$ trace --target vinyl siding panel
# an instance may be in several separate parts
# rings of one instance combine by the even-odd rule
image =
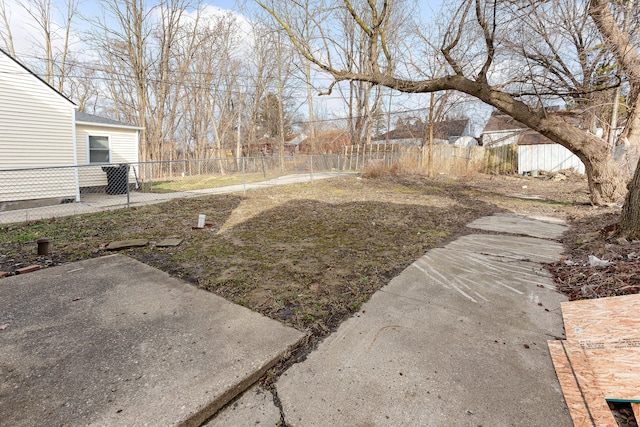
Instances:
[[[103,136],[109,136],[111,164],[130,163],[137,163],[138,159],[138,131],[134,129],[125,129],[116,127],[102,126],[93,126],[82,123],[76,125],[76,137],[78,152],[78,163],[81,165],[87,165],[79,168],[79,178],[81,187],[86,187],[103,186],[107,184],[106,173],[102,171],[102,165],[89,165],[88,150],[88,139],[90,135]],[[129,182],[134,183],[136,178],[130,172]]]
[[[70,167],[64,168],[54,168],[34,169],[12,170],[6,171],[0,170],[0,202],[41,199],[56,198],[71,198],[75,199],[76,192],[74,168]]]
[[[0,53],[0,169],[55,166],[73,165],[73,117],[75,109],[72,103],[60,95],[5,55]]]
[[[57,166],[68,166],[74,164],[73,149],[73,132],[75,108],[71,102],[56,92],[4,54],[0,52],[0,170]],[[0,201],[7,201],[57,197],[67,197],[75,195],[75,176],[72,168],[50,171],[45,170],[4,172],[0,175]]]

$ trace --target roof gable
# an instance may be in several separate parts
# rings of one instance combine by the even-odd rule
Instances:
[[[501,114],[497,115],[491,115],[482,133],[493,132],[498,132],[512,130],[518,130],[527,129],[528,127],[520,122],[507,115]]]
[[[0,54],[4,54],[8,58],[20,67],[26,71],[51,90],[70,103],[75,107],[77,105],[67,97],[53,87],[45,81],[24,65],[1,48],[0,49]]]

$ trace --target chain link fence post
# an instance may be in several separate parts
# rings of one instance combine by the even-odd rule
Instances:
[[[152,192],[153,188],[153,163],[151,162],[149,162],[149,192]]]
[[[127,206],[127,210],[131,211],[130,206],[130,196],[129,177],[129,171],[130,165],[127,163],[125,163],[126,173],[125,185],[126,189]]]
[[[242,173],[243,187],[243,191],[246,195],[246,184],[245,165],[245,157],[242,157]]]

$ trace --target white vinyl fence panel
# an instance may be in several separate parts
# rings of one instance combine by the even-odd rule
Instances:
[[[540,170],[544,171],[553,172],[568,169],[573,169],[577,172],[581,173],[585,173],[585,167],[581,160],[574,154],[564,147],[558,144],[538,144],[536,145],[522,145],[518,146],[518,173],[522,174],[527,172]]]

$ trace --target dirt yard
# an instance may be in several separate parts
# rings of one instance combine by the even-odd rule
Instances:
[[[550,267],[562,289],[573,299],[636,292],[640,281],[640,243],[609,242],[599,229],[615,221],[620,208],[598,208],[589,205],[586,179],[574,176],[559,181],[548,176],[532,177],[475,175],[467,179],[439,177],[433,181],[421,176],[334,179],[307,185],[284,186],[250,192],[245,195],[225,195],[179,200],[129,211],[108,212],[0,227],[0,271],[12,271],[35,263],[45,267],[106,254],[105,245],[114,240],[140,238],[149,239],[149,246],[121,251],[128,255],[221,296],[318,337],[326,335],[388,281],[427,251],[469,231],[463,226],[475,218],[501,211],[559,217],[571,221],[573,229],[566,237],[567,256]],[[52,240],[50,257],[37,257],[35,240],[44,236]],[[166,237],[184,238],[180,247],[162,249],[153,244]],[[607,268],[591,268],[587,261],[589,254],[616,262]],[[206,214],[211,227],[195,230],[198,214]]]

